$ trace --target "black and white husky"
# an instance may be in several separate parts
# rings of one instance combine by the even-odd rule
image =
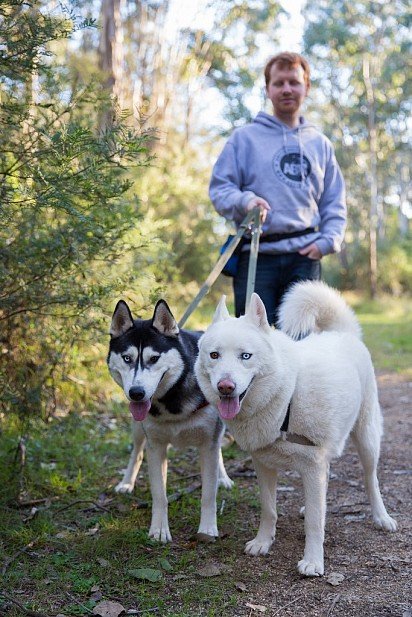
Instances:
[[[161,299],[156,306],[151,320],[134,320],[128,305],[123,301],[119,301],[113,314],[110,332],[111,337],[108,358],[108,366],[113,379],[124,389],[134,421],[133,426],[134,444],[127,469],[122,480],[116,487],[117,492],[132,492],[138,472],[142,462],[145,445],[152,498],[152,516],[149,536],[162,542],[171,541],[168,519],[168,505],[166,493],[167,469],[167,449],[169,444],[178,447],[197,446],[199,450],[202,482],[201,515],[198,533],[213,537],[218,535],[216,516],[216,493],[218,484],[230,488],[232,483],[225,470],[220,448],[224,426],[215,407],[208,404],[197,383],[194,373],[194,365],[198,352],[198,340],[202,334],[180,330],[166,302]]]

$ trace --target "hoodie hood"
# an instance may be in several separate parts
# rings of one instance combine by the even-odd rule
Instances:
[[[296,127],[290,127],[282,122],[275,116],[269,114],[265,112],[261,111],[257,115],[254,119],[253,122],[266,126],[273,129],[287,132],[291,133],[295,133],[301,129],[310,128],[315,128],[313,124],[308,123],[303,116],[299,116],[299,125]]]

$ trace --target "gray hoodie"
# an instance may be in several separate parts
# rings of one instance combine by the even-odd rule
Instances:
[[[294,252],[315,241],[322,255],[334,252],[339,252],[346,227],[346,210],[344,181],[330,141],[312,125],[306,123],[302,117],[298,127],[290,128],[275,117],[260,111],[252,123],[235,130],[227,142],[213,169],[209,193],[216,210],[223,216],[239,225],[246,215],[246,206],[255,195],[264,198],[271,207],[263,227],[262,234],[295,232],[311,227],[318,229],[314,233],[273,243],[260,243],[260,252],[272,254]]]

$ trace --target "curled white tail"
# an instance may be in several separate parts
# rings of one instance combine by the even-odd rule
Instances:
[[[361,338],[361,329],[354,313],[338,292],[322,282],[316,281],[303,281],[295,284],[285,295],[279,310],[279,324],[281,329],[293,338],[297,339],[313,332],[332,331],[347,332]]]

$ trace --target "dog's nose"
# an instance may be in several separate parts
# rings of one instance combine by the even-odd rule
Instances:
[[[217,386],[220,393],[224,395],[228,395],[232,394],[235,389],[235,385],[231,380],[227,379],[222,379],[222,380],[218,382]]]
[[[138,386],[134,386],[129,389],[129,396],[132,401],[141,401],[145,396],[145,391],[142,387]]]

